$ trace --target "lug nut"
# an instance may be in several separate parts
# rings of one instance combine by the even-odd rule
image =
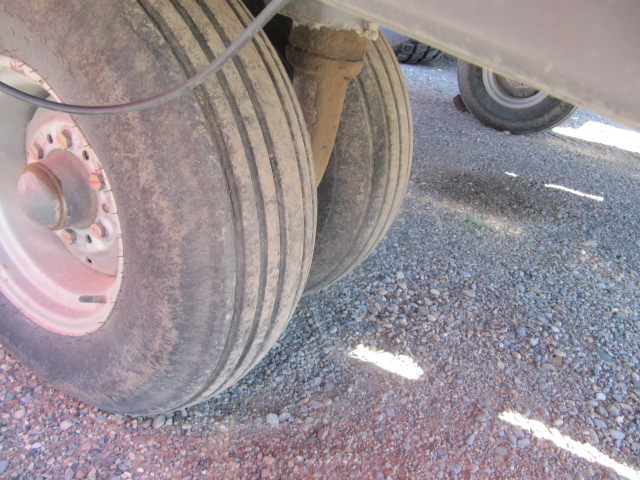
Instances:
[[[98,173],[94,173],[90,175],[89,179],[89,183],[92,189],[96,191],[98,191],[104,189],[105,185],[104,176]]]
[[[77,237],[75,232],[71,229],[66,229],[61,233],[61,237],[65,244],[69,245],[70,246],[74,244],[76,240]]]
[[[28,153],[30,158],[35,161],[37,160],[41,160],[43,158],[44,154],[42,147],[39,144],[35,143],[28,147]]]
[[[98,222],[91,225],[90,229],[96,238],[101,239],[107,237],[108,233],[106,229],[102,223]]]
[[[56,135],[56,141],[57,145],[61,148],[66,149],[72,146],[72,138],[71,133],[67,130],[65,130]]]

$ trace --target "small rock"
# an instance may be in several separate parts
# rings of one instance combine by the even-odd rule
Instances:
[[[26,414],[26,410],[25,407],[21,406],[18,409],[13,412],[13,418],[17,420],[18,420],[22,419],[25,415]]]
[[[466,445],[470,446],[474,444],[475,443],[476,435],[474,434],[472,434],[468,436],[465,442]]]
[[[519,439],[517,443],[518,447],[525,448],[529,446],[530,446],[531,441],[527,438],[523,438],[525,439]]]
[[[272,465],[275,461],[275,459],[273,456],[269,455],[263,457],[263,462],[268,466]]]
[[[593,421],[597,428],[602,429],[600,430],[605,430],[609,427],[608,426],[604,421],[599,418],[594,418]]]
[[[589,439],[592,444],[597,445],[599,444],[599,438],[596,432],[591,428],[587,428],[586,430],[585,428],[585,432],[589,437]]]
[[[335,334],[337,331],[337,327],[334,325],[333,325],[329,328],[328,333],[331,334]]]
[[[607,361],[612,361],[614,357],[613,356],[602,349],[598,347],[595,350],[597,354],[602,360]]]
[[[154,429],[158,429],[165,425],[167,418],[163,415],[158,415],[153,419],[152,426]]]
[[[626,434],[618,430],[612,429],[610,429],[609,432],[610,436],[615,439],[618,440],[623,440],[626,436]]]
[[[516,329],[516,333],[521,337],[525,337],[527,333],[527,329],[523,326],[521,326]]]
[[[287,412],[282,412],[278,417],[278,418],[280,422],[284,422],[288,421],[291,417],[291,415]]]
[[[274,427],[275,427],[279,426],[280,422],[279,416],[274,413],[270,413],[265,416],[267,423]]]
[[[453,99],[453,104],[455,109],[460,112],[468,112],[468,110],[461,95],[457,94]]]
[[[539,342],[539,339],[537,338],[531,338],[529,342],[531,346],[537,346]]]
[[[0,463],[0,474],[4,473],[8,468],[9,466],[9,462],[6,460],[1,460]]]
[[[438,297],[441,293],[439,290],[435,289],[430,289],[430,293],[434,296]]]
[[[325,404],[322,402],[315,400],[310,400],[307,405],[308,408],[311,409],[316,409],[325,407]]]
[[[600,401],[602,401],[606,400],[606,397],[604,393],[600,392],[599,392],[597,393],[596,394],[596,399]]]
[[[62,431],[66,431],[68,429],[73,426],[73,422],[72,422],[68,420],[65,420],[61,422],[59,426]]]
[[[509,450],[507,447],[503,446],[499,446],[495,449],[495,453],[500,456],[503,457],[507,456],[509,452]]]
[[[468,297],[473,298],[476,296],[476,292],[473,290],[465,289],[461,292]]]
[[[325,440],[328,435],[329,431],[329,428],[327,427],[322,427],[318,429],[316,433],[316,437],[321,441]]]
[[[379,313],[378,309],[375,306],[371,305],[369,306],[368,307],[368,312],[373,315],[375,315]]]

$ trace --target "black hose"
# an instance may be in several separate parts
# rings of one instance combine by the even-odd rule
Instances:
[[[123,114],[150,108],[163,104],[202,84],[209,76],[217,72],[243,48],[290,0],[272,0],[239,36],[228,46],[224,52],[199,72],[175,87],[163,93],[144,99],[119,105],[91,106],[72,105],[50,101],[31,95],[0,82],[0,92],[8,95],[38,107],[71,114],[95,115],[110,114]]]

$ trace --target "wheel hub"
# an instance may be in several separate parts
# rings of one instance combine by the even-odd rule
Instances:
[[[501,76],[484,68],[482,72],[484,86],[489,96],[500,105],[509,109],[524,109],[532,107],[542,102],[547,98],[547,94],[539,91],[519,81]]]
[[[89,185],[89,173],[75,156],[67,151],[55,150],[42,160],[28,164],[24,169],[20,177],[17,190],[19,203],[27,217],[37,224],[49,230],[58,230],[71,227],[85,228],[90,226],[97,213],[97,202],[94,194]]]
[[[107,323],[122,283],[124,265],[120,223],[110,181],[88,139],[71,116],[43,109],[34,109],[25,103],[0,95],[0,250],[0,301],[6,298],[33,322],[54,333],[72,336],[82,336],[94,332]],[[11,57],[0,54],[0,80],[13,86],[41,97],[60,100],[37,70]]]

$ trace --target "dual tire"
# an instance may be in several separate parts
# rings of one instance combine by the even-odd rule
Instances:
[[[38,298],[28,289],[11,288],[26,264],[41,261],[20,257],[19,221],[3,225],[14,236],[0,244],[0,340],[25,364],[59,389],[108,411],[131,414],[167,412],[197,403],[231,386],[261,360],[285,328],[302,293],[316,291],[346,275],[375,247],[397,212],[408,177],[411,148],[410,114],[404,85],[389,45],[382,39],[370,45],[363,74],[351,85],[334,155],[316,197],[305,123],[283,64],[266,37],[261,33],[221,72],[193,92],[163,107],[118,117],[75,117],[76,126],[99,162],[117,205],[119,264],[114,288],[94,306],[105,320],[89,333],[54,328],[45,316],[24,307]],[[204,66],[246,27],[252,16],[237,0],[208,0],[185,4],[164,0],[121,1],[59,2],[45,9],[36,1],[12,2],[0,18],[0,52],[40,73],[53,93],[63,101],[84,104],[118,103],[166,90]],[[85,270],[68,267],[78,260],[60,245],[58,256],[40,265],[43,276],[55,280],[61,290],[78,288]],[[30,142],[28,129],[3,128],[0,140],[17,152]],[[17,153],[0,157],[2,171],[19,171],[26,158]],[[3,200],[0,208],[7,218],[18,218],[15,202]],[[57,242],[56,232],[43,231],[49,242]],[[2,97],[3,107],[23,108]],[[364,129],[355,120],[362,115],[367,122]],[[29,118],[34,113],[22,109],[22,117]]]

